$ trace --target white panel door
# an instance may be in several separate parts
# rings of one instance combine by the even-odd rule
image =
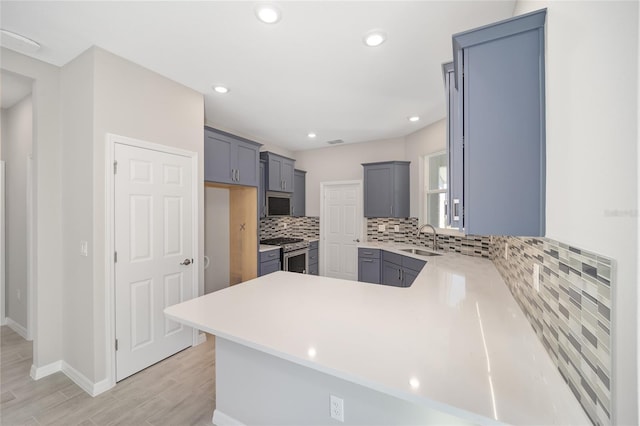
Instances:
[[[165,318],[163,311],[166,307],[192,298],[194,270],[192,248],[192,178],[191,158],[117,143],[115,147],[115,159],[117,163],[117,172],[115,176],[115,247],[117,255],[115,267],[116,335],[117,342],[116,363],[116,381],[121,380],[191,345],[193,329]]]
[[[325,184],[323,193],[324,201],[324,240],[325,276],[357,281],[358,274],[357,267],[357,242],[359,241],[362,228],[361,198],[362,186],[356,182],[346,184]]]

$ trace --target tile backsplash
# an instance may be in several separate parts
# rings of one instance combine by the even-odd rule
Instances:
[[[429,229],[425,229],[419,236],[416,236],[418,228],[418,218],[367,218],[367,241],[371,241],[403,243],[432,248],[433,244],[433,235]],[[490,241],[489,237],[479,236],[460,236],[454,235],[438,234],[437,241],[437,249],[446,252],[454,252],[472,256],[490,258]],[[379,225],[384,225],[384,231],[379,230]],[[395,231],[395,226],[398,226],[398,231]]]
[[[545,238],[505,237],[494,237],[490,246],[491,258],[518,303],[521,307],[551,358],[590,418],[595,425],[611,425],[611,391],[612,387],[611,364],[611,345],[612,288],[615,284],[615,268],[611,259]],[[539,265],[539,293],[533,286],[533,264]],[[509,254],[505,260],[505,249]]]
[[[261,218],[259,224],[259,240],[284,236],[296,238],[315,239],[319,238],[319,217],[302,217],[280,216],[269,217]]]

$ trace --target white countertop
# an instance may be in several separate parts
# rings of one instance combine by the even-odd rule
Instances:
[[[272,245],[260,244],[259,247],[259,252],[264,252],[278,249],[279,251],[280,247],[281,246]]]
[[[499,422],[514,424],[591,424],[558,372],[491,261],[457,254],[446,255],[426,258],[428,262],[411,287],[402,288],[284,272],[277,272],[165,309],[168,317],[221,337],[282,358],[424,406],[439,409],[484,425]],[[393,250],[399,247],[373,243],[361,246]]]

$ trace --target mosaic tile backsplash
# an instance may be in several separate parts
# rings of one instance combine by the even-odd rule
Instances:
[[[282,216],[280,217],[269,217],[261,218],[259,224],[259,238],[260,240],[285,236],[294,238],[319,239],[319,217],[298,217]]]
[[[416,235],[418,228],[418,218],[367,218],[367,241],[373,241],[403,243],[433,248],[433,235],[429,229],[425,229],[417,238]],[[454,252],[472,256],[490,258],[490,241],[489,237],[477,236],[458,236],[438,234],[437,241],[437,249],[446,252]],[[379,231],[379,225],[384,225],[385,231]],[[397,224],[399,230],[395,232],[394,228]]]
[[[517,237],[494,237],[490,248],[492,260],[538,335],[547,351],[583,408],[595,425],[611,425],[611,348],[612,288],[615,284],[614,266],[611,259],[548,239]],[[540,292],[533,287],[533,264],[539,265]],[[508,246],[508,261],[505,257],[505,245]]]

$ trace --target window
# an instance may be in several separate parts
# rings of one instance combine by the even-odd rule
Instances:
[[[428,223],[437,228],[446,228],[446,213],[447,183],[448,177],[447,162],[447,156],[445,152],[424,156],[424,172],[423,223]]]

